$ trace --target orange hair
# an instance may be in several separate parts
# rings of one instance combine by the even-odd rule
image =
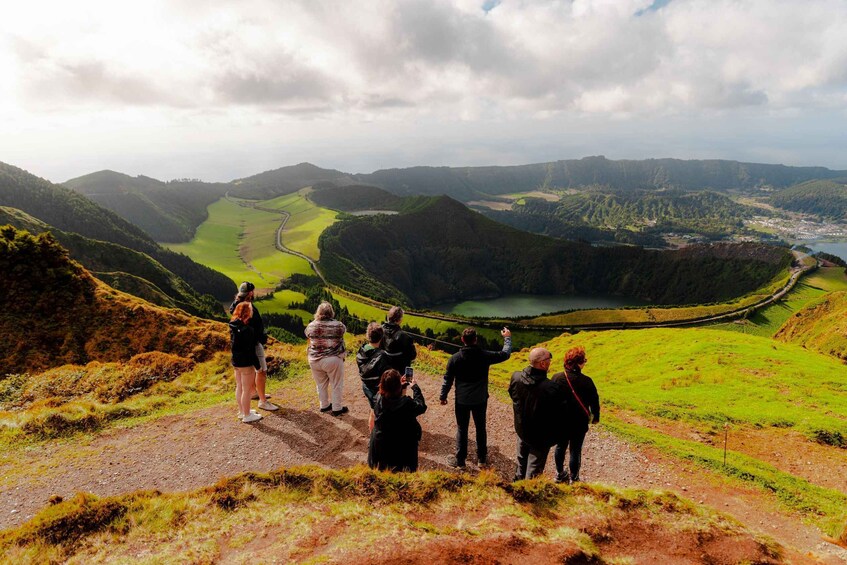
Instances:
[[[252,316],[253,312],[252,305],[248,302],[241,302],[234,309],[232,317],[230,321],[232,322],[239,319],[245,324],[248,324]]]
[[[585,349],[580,345],[569,350],[566,354],[564,362],[565,369],[576,370],[583,363],[586,361]]]

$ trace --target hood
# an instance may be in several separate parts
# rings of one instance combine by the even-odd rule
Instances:
[[[518,373],[518,377],[520,382],[526,385],[535,385],[547,378],[547,372],[528,366]]]
[[[366,363],[374,357],[378,352],[383,350],[376,348],[365,349],[368,344],[363,344],[359,349],[356,355],[357,362],[361,364]]]
[[[388,322],[386,322],[382,325],[385,335],[392,336],[401,330],[400,326],[396,324]]]

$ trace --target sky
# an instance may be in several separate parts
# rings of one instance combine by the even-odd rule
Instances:
[[[305,161],[351,173],[417,165],[446,166],[512,165],[603,155],[611,159],[673,158],[690,159],[715,158],[847,169],[847,0],[414,0],[404,1],[248,0],[40,1],[0,0],[0,160],[56,182],[104,169],[162,179],[185,178],[226,181]]]

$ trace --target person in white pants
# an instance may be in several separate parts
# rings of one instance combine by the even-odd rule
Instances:
[[[331,304],[323,301],[317,308],[313,321],[309,323],[305,330],[305,334],[308,339],[308,360],[316,385],[320,403],[319,407],[321,412],[329,412],[334,416],[340,416],[350,411],[343,403],[343,390],[344,360],[346,353],[343,337],[346,331],[344,324],[334,319],[334,311]]]

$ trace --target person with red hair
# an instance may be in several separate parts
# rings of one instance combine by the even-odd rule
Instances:
[[[255,382],[255,375],[260,366],[259,360],[256,352],[257,336],[250,324],[253,313],[252,304],[248,302],[241,302],[234,308],[232,317],[229,325],[231,341],[231,363],[234,368],[236,385],[236,397],[239,417],[243,423],[252,423],[261,420],[262,416],[250,409],[253,383]]]
[[[556,482],[580,482],[581,455],[584,439],[589,427],[589,422],[595,424],[599,422],[600,412],[599,396],[593,380],[581,372],[587,361],[585,350],[581,345],[570,349],[565,356],[563,372],[556,373],[551,380],[561,386],[566,398],[564,413],[564,425],[560,428],[561,432],[554,453],[554,460],[557,472]],[[565,453],[570,448],[569,473],[564,472]]]

